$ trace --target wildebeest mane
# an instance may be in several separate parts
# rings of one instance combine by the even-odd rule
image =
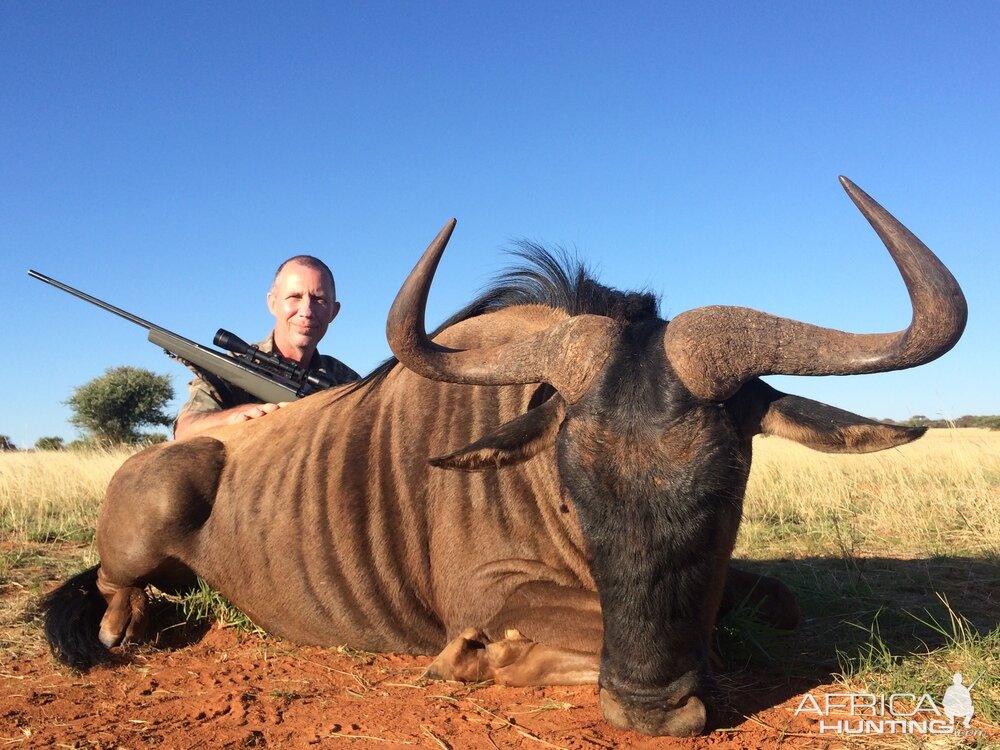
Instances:
[[[559,246],[551,250],[537,243],[521,239],[508,252],[521,262],[502,273],[470,303],[439,325],[430,335],[435,336],[445,329],[462,321],[517,305],[539,304],[562,310],[572,316],[587,314],[602,315],[626,323],[657,317],[659,304],[657,296],[650,292],[625,292],[607,286],[594,279],[591,271],[584,263]],[[398,363],[396,358],[390,357],[353,385],[347,392],[375,388]]]

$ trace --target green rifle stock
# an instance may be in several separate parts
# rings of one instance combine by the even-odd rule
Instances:
[[[302,368],[286,360],[281,364],[286,372],[271,372],[255,363],[252,357],[240,358],[208,348],[85,293],[35,271],[29,270],[29,276],[44,282],[106,310],[148,330],[148,340],[163,349],[172,358],[221,378],[265,402],[274,403],[294,401],[306,394],[307,382],[311,392],[326,387],[323,381]]]

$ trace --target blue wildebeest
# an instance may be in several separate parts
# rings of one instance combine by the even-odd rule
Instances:
[[[386,326],[396,358],[360,384],[314,395],[264,418],[147,450],[129,459],[111,480],[97,526],[100,566],[80,573],[46,598],[46,634],[56,656],[80,669],[108,657],[106,648],[140,635],[148,620],[146,584],[173,591],[202,576],[266,630],[296,642],[435,655],[429,675],[519,685],[598,682],[602,710],[609,723],[649,734],[693,735],[704,730],[712,690],[707,643],[720,609],[748,595],[774,625],[793,626],[798,616],[793,597],[779,581],[729,568],[756,433],[782,436],[823,451],[861,453],[914,441],[922,429],[881,424],[820,403],[778,392],[757,376],[871,373],[918,366],[943,354],[958,341],[966,321],[966,302],[953,276],[917,238],[857,187],[844,179],[845,188],[887,246],[909,290],[914,317],[906,330],[888,334],[846,334],[738,307],[700,307],[664,321],[651,295],[616,292],[536,251],[534,267],[515,272],[428,337],[422,320],[431,279],[455,222],[443,229],[403,285]]]

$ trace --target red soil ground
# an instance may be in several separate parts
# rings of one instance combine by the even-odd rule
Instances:
[[[0,665],[0,747],[123,748],[297,748],[330,747],[387,748],[566,748],[589,750],[612,748],[730,748],[749,749],[785,747],[831,748],[844,746],[836,737],[819,734],[816,722],[793,714],[800,701],[793,686],[755,685],[753,677],[723,678],[731,703],[721,728],[695,739],[649,738],[611,728],[601,716],[594,687],[562,687],[522,689],[422,681],[420,676],[427,658],[349,652],[345,650],[296,647],[281,641],[214,628],[193,642],[175,649],[145,647],[132,650],[120,663],[75,676],[41,652]],[[824,688],[804,684],[796,688],[821,693]]]

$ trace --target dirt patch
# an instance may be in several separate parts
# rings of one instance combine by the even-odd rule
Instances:
[[[376,655],[345,650],[295,647],[280,641],[241,634],[229,629],[212,629],[196,643],[170,651],[145,647],[130,652],[127,663],[98,668],[82,676],[73,675],[42,653],[3,665],[0,675],[0,743],[13,747],[184,748],[411,747],[436,748],[577,748],[591,750],[618,747],[664,748],[825,746],[811,735],[813,722],[793,714],[798,701],[793,698],[744,718],[737,713],[729,726],[694,740],[651,739],[612,728],[600,716],[595,687],[510,688],[423,681],[420,676],[427,659],[396,655]],[[739,689],[755,704],[768,698],[748,684]]]
[[[511,748],[593,750],[609,748],[684,749],[838,748],[848,746],[843,737],[819,733],[818,719],[794,713],[805,693],[821,696],[841,690],[814,677],[795,680],[773,674],[744,671],[719,676],[725,704],[710,733],[694,739],[649,738],[612,728],[602,719],[595,687],[512,688],[427,681],[420,678],[429,658],[359,652],[349,649],[298,647],[285,641],[217,627],[177,626],[160,632],[158,646],[129,647],[116,663],[77,676],[53,660],[45,647],[40,623],[31,608],[41,594],[66,576],[64,559],[81,556],[78,550],[39,545],[21,548],[15,561],[0,573],[0,748],[156,748],[187,750],[198,748],[306,748],[321,747],[469,749]],[[870,735],[853,744],[858,747],[902,747],[901,738],[885,745]],[[1000,741],[996,728],[988,728],[985,743]]]

